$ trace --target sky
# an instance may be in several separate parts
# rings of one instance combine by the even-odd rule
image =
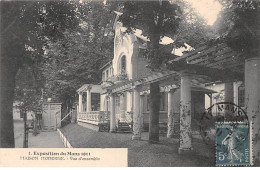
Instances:
[[[221,11],[222,7],[220,3],[216,0],[183,0],[185,1],[191,4],[191,5],[200,15],[206,19],[208,25],[213,25],[217,18],[219,12]],[[106,4],[106,1],[108,0],[103,0],[103,3]]]
[[[184,0],[191,4],[192,7],[206,20],[208,25],[212,26],[217,19],[219,13],[222,9],[222,7],[220,3],[216,0]],[[180,56],[182,56],[184,51],[190,50],[193,48],[186,44],[185,45],[187,48],[182,47],[178,49],[175,49],[171,52],[174,54]],[[163,37],[162,40],[162,44],[168,44],[173,42],[173,40],[167,37]]]
[[[183,0],[185,1],[191,4],[191,5],[198,13],[200,15],[206,20],[208,25],[211,26],[212,26],[217,19],[219,13],[222,9],[222,7],[220,3],[216,0]],[[188,50],[189,50],[193,47],[190,47],[187,43],[186,45],[187,49],[183,47],[182,48],[173,50],[173,54],[181,56],[183,51]],[[165,37],[162,38],[160,44],[168,44],[173,43],[173,40],[170,38],[165,36]],[[147,38],[141,35],[142,31],[140,30],[136,30],[136,35],[140,38],[147,40]]]
[[[218,15],[222,8],[221,4],[216,0],[185,0],[185,1],[189,2],[194,9],[203,17],[206,19],[208,25],[213,25],[216,20]]]

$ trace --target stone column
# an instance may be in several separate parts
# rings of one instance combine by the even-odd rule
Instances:
[[[80,92],[77,94],[79,95],[79,99],[78,112],[82,112],[82,93]]]
[[[182,153],[183,151],[192,150],[191,137],[192,139],[191,128],[191,75],[187,73],[182,73],[181,76],[181,85],[180,112],[180,144],[179,153]]]
[[[87,112],[92,111],[91,102],[91,94],[90,90],[87,90],[87,98],[86,96],[87,100],[86,105],[86,110]]]
[[[233,104],[234,100],[234,93],[233,82],[225,82],[224,86],[225,100],[224,98],[225,102],[232,102]]]
[[[258,166],[260,165],[260,89],[259,91],[260,83],[260,57],[256,58],[250,58],[245,61],[245,105],[247,109],[246,112],[250,121],[252,122],[252,129],[253,133],[252,134],[253,148],[254,164]]]
[[[172,107],[173,103],[172,99],[173,93],[174,92],[170,91],[168,93],[168,123],[167,134],[167,138],[172,138],[174,134],[174,120],[173,105]]]
[[[115,107],[115,98],[113,94],[111,94],[110,99],[110,110],[111,108],[110,115],[110,132],[112,133],[116,132],[116,122]]]
[[[211,107],[213,103],[212,99],[213,100],[212,98],[212,94],[207,95],[210,97],[210,105]]]
[[[140,110],[141,118],[140,119],[141,123],[140,121],[141,125],[140,123],[141,131],[141,133],[144,129],[143,128],[143,124],[144,118],[143,117],[144,103],[144,95],[140,95]]]
[[[141,138],[141,120],[140,103],[140,94],[138,90],[136,89],[133,90],[134,99],[133,104],[134,104],[133,109],[134,113],[133,114],[133,133],[132,140],[140,140]]]
[[[120,97],[120,122],[125,122],[126,116],[125,117],[126,111],[126,95],[124,92]]]

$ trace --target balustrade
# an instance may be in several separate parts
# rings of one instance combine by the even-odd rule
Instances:
[[[108,81],[114,82],[127,80],[128,78],[128,74],[125,72],[123,72],[112,76],[108,78]]]
[[[108,111],[92,111],[88,112],[78,112],[78,120],[82,120],[93,121],[100,123],[106,122],[110,120],[110,112]]]

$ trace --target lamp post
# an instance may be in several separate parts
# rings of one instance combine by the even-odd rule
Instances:
[[[24,125],[24,137],[23,144],[23,148],[28,148],[28,140],[27,125],[27,112],[25,111],[23,111],[23,115]]]
[[[24,137],[23,144],[23,148],[28,148],[28,133],[29,129],[33,129],[33,127],[29,127],[27,123],[27,112],[25,109],[23,112],[24,127]]]

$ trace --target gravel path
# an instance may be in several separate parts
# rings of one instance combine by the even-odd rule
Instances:
[[[14,120],[14,134],[15,144],[15,148],[22,148],[23,146],[23,141],[24,129],[24,125],[22,120]]]
[[[30,130],[28,138],[28,147],[31,148],[63,148],[64,146],[61,140],[57,131],[52,131],[46,132],[42,131],[38,134],[35,137],[32,133],[32,130]],[[15,148],[23,148],[24,127],[23,121],[21,120],[14,120],[14,130],[15,144]]]
[[[160,143],[156,144],[148,144],[148,133],[142,133],[142,140],[138,141],[132,141],[131,138],[132,134],[117,133],[97,132],[75,124],[70,124],[60,129],[70,142],[73,147],[78,148],[128,148],[128,166],[141,167],[161,167],[176,166],[181,167],[186,166],[215,166],[215,156],[214,151],[210,150],[204,143],[203,141],[197,138],[193,140],[194,151],[188,154],[182,155],[178,155],[178,148],[179,144],[177,139],[168,139],[165,137],[160,137]]]

